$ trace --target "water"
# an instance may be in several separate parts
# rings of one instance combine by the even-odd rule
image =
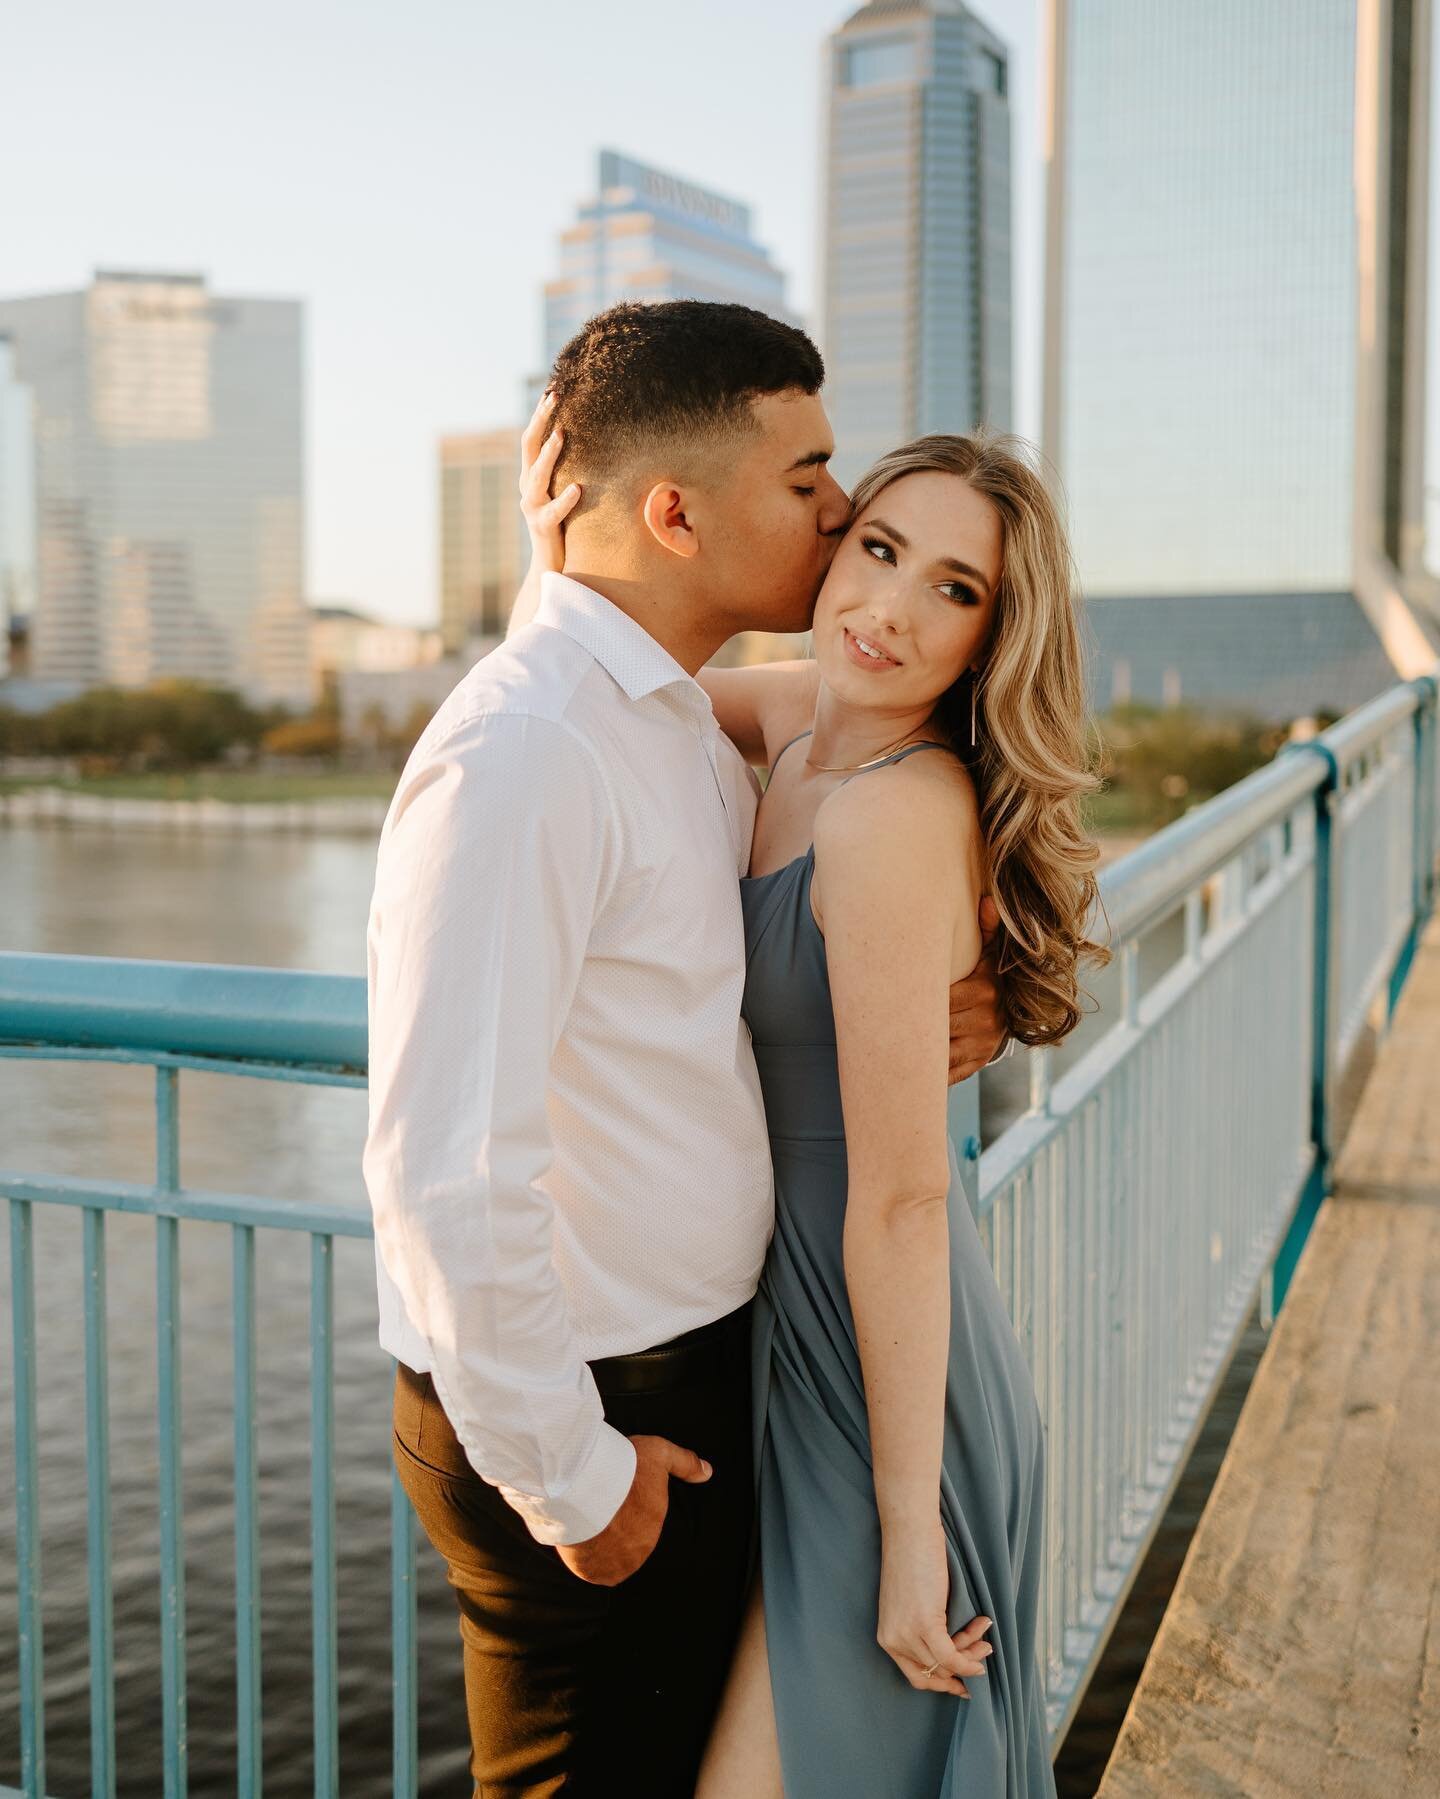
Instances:
[[[0,949],[257,964],[360,974],[375,847],[364,839],[175,836],[20,828],[0,831]],[[308,1263],[302,1238],[263,1232],[257,1238],[259,1430],[266,1793],[278,1799],[311,1792],[308,1453]],[[197,1796],[234,1793],[233,1538],[229,1228],[190,1224],[181,1231],[190,1790]],[[370,1245],[336,1242],[336,1429],[341,1678],[341,1791],[350,1799],[389,1796],[389,1367],[375,1340]],[[121,1795],[149,1799],[160,1790],[154,1296],[154,1226],[143,1219],[112,1217],[108,1227],[117,1729]],[[80,1217],[37,1210],[36,1241],[49,1793],[66,1799],[89,1790]],[[182,1178],[188,1185],[365,1207],[359,1166],[365,1101],[359,1092],[189,1074],[181,1078]],[[57,1175],[153,1179],[153,1074],[145,1069],[0,1061],[0,1162]],[[1056,1767],[1061,1799],[1092,1795],[1265,1341],[1254,1318]],[[470,1792],[455,1610],[434,1555],[422,1541],[419,1556],[422,1793],[461,1799]],[[16,1644],[10,1630],[0,1636],[0,1785],[18,1781]],[[0,1481],[0,1617],[15,1617],[13,1492]],[[9,1315],[0,1320],[0,1469],[12,1465]],[[990,1134],[1023,1099],[1012,1067],[985,1100]],[[0,1245],[0,1307],[8,1293],[8,1242]]]
[[[375,848],[367,840],[212,837],[26,829],[0,831],[0,948],[243,963],[361,974]],[[312,1791],[309,1580],[308,1256],[304,1237],[257,1233],[259,1458],[266,1793],[278,1797]],[[389,1366],[375,1339],[372,1251],[368,1242],[336,1241],[336,1451],[341,1710],[341,1791],[358,1799],[389,1795]],[[233,1539],[229,1227],[188,1224],[181,1230],[190,1789],[194,1795],[234,1793]],[[148,1799],[161,1790],[153,1223],[115,1215],[107,1224],[119,1792]],[[89,1791],[80,1216],[37,1207],[36,1243],[49,1791],[67,1798]],[[366,1106],[362,1092],[188,1074],[180,1078],[182,1177],[186,1185],[366,1207],[359,1167]],[[153,1074],[148,1069],[0,1061],[3,1163],[34,1172],[153,1179]],[[422,1792],[430,1796],[470,1793],[455,1610],[434,1556],[420,1544]],[[10,1629],[0,1636],[0,1784],[18,1781],[16,1642]],[[15,1618],[13,1492],[0,1482],[0,1617]],[[9,1316],[0,1322],[0,1468],[12,1465]],[[8,1242],[0,1252],[0,1295],[8,1295]]]

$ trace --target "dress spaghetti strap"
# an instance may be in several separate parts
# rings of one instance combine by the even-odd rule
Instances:
[[[788,749],[803,738],[812,735],[811,730],[806,730],[787,742],[777,754],[770,766],[768,773],[771,778],[779,762]]]

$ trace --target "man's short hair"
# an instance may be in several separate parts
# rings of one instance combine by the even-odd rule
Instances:
[[[824,365],[818,349],[804,331],[751,308],[736,304],[681,300],[651,303],[622,302],[591,318],[558,354],[551,379],[556,401],[554,420],[566,439],[552,488],[557,494],[569,479],[581,481],[587,498],[668,458],[678,464],[664,471],[686,479],[749,423],[756,397],[795,390],[814,395],[824,383]]]

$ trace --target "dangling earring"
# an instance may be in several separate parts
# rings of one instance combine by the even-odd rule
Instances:
[[[972,750],[976,745],[976,713],[978,678],[977,672],[972,668],[971,675],[970,739],[970,746]]]

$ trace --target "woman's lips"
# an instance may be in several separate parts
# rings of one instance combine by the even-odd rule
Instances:
[[[847,628],[843,628],[845,654],[854,664],[871,672],[877,672],[900,666],[898,660],[881,651],[878,656],[871,655],[861,648],[856,636]],[[864,641],[878,651],[880,646],[865,638]]]

